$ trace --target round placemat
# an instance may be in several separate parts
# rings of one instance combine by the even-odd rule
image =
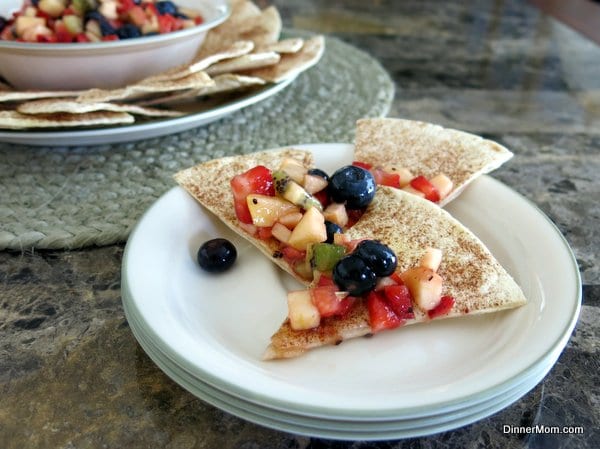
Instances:
[[[318,64],[300,75],[292,84],[271,98],[241,110],[208,125],[168,136],[128,143],[79,147],[37,147],[0,143],[0,249],[67,249],[106,245],[125,241],[132,227],[151,204],[175,184],[172,177],[176,171],[209,159],[277,147],[304,143],[353,141],[355,123],[358,118],[387,115],[395,91],[391,79],[378,62],[365,53],[335,38],[327,37],[325,54]]]

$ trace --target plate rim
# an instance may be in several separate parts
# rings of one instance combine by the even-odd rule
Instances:
[[[528,366],[518,373],[484,390],[473,393],[464,397],[437,402],[433,405],[425,405],[406,407],[391,407],[380,413],[374,413],[373,409],[363,410],[353,410],[302,404],[300,408],[306,413],[316,416],[326,416],[354,417],[369,416],[375,418],[379,416],[386,416],[392,413],[396,416],[410,416],[422,414],[431,414],[432,409],[450,408],[462,406],[466,403],[479,400],[499,389],[506,387],[515,382],[520,377],[529,375],[539,364],[562,352],[571,335],[578,318],[581,306],[581,276],[573,253],[567,241],[552,220],[532,202],[517,192],[501,182],[485,174],[483,178],[495,183],[495,187],[504,189],[524,201],[539,215],[550,225],[562,248],[569,256],[569,265],[572,270],[576,282],[574,294],[573,309],[570,317],[558,339]],[[245,399],[249,398],[257,404],[268,403],[270,407],[277,408],[284,410],[298,409],[299,405],[288,401],[274,398],[262,392],[250,391],[239,385],[231,384],[220,379],[196,366],[191,366],[176,354],[172,354],[179,365],[195,373],[202,372],[198,377],[217,388]],[[126,268],[130,257],[131,239],[127,243],[124,253],[122,269],[122,286],[124,293],[124,298],[128,294],[132,297],[127,280],[127,272]],[[135,226],[130,236],[135,237],[136,231],[146,216],[159,201],[178,190],[184,190],[177,186],[167,192],[152,205]],[[317,143],[305,145],[291,145],[296,148],[311,149],[318,146],[344,145],[347,149],[353,145],[345,143]],[[159,346],[163,346],[159,335],[152,328],[146,327]],[[134,311],[141,317],[138,309],[134,302]]]

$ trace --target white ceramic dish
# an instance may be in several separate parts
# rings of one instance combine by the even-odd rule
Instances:
[[[539,366],[534,375],[524,379],[502,395],[446,414],[406,420],[376,421],[359,422],[355,421],[342,421],[302,416],[258,406],[217,390],[197,379],[170,361],[165,355],[160,353],[146,337],[142,328],[137,323],[134,315],[126,308],[127,317],[135,336],[149,356],[169,377],[196,396],[215,406],[246,420],[278,430],[302,434],[313,437],[362,440],[374,440],[416,437],[454,429],[477,421],[493,414],[511,404],[527,393],[532,388],[546,375],[555,361],[549,360]]]
[[[255,90],[248,91],[207,109],[202,102],[186,104],[188,108],[186,115],[180,117],[155,119],[133,124],[85,129],[76,129],[47,131],[36,131],[30,130],[24,131],[0,130],[0,142],[41,146],[80,146],[119,143],[151,138],[183,131],[210,123],[226,116],[234,112],[264,100],[276,94],[293,82],[295,78],[290,78],[275,84],[270,84]]]
[[[63,90],[121,87],[127,84],[191,60],[201,46],[207,31],[226,20],[230,12],[229,3],[225,0],[177,0],[177,5],[191,8],[201,12],[205,22],[197,26],[179,31],[152,36],[108,42],[62,44],[32,43],[0,40],[0,75],[18,89]],[[7,17],[22,5],[22,0],[2,0],[0,7],[0,16]]]
[[[336,347],[321,348],[296,359],[277,362],[262,362],[261,354],[286,313],[285,291],[297,284],[195,203],[181,188],[174,188],[155,203],[140,221],[128,241],[123,264],[123,298],[157,348],[194,377],[219,390],[259,406],[308,416],[347,420],[409,419],[461,409],[503,392],[532,375],[547,360],[556,360],[565,345],[575,324],[580,308],[581,290],[578,269],[567,243],[546,216],[521,196],[499,182],[484,176],[474,183],[447,209],[479,236],[522,287],[530,302],[517,310],[436,322],[380,334],[373,338],[353,340]],[[205,275],[195,264],[195,253],[203,240],[221,235],[235,242],[240,256],[234,269],[220,276]],[[330,171],[352,160],[353,150],[349,144],[306,145],[314,154],[319,167]],[[503,211],[512,210],[510,218]]]

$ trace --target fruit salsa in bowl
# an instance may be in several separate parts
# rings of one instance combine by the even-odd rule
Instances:
[[[179,0],[175,1],[147,0],[3,0],[0,4],[0,76],[17,89],[64,90],[120,87],[190,61],[199,50],[207,32],[227,19],[231,10],[226,0]]]

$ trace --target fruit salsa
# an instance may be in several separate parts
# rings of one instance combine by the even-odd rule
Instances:
[[[313,283],[308,289],[288,293],[288,316],[292,330],[303,330],[318,327],[322,318],[345,315],[359,298],[366,299],[372,332],[395,328],[414,317],[413,307],[417,307],[431,318],[448,313],[454,303],[453,297],[442,295],[442,279],[436,272],[442,258],[441,250],[427,248],[418,265],[403,272],[397,271],[397,260],[393,250],[380,241],[365,239],[350,239],[344,232],[356,223],[375,196],[377,184],[381,184],[403,189],[435,202],[440,200],[451,188],[452,182],[442,174],[429,181],[422,176],[413,176],[403,169],[404,181],[400,181],[401,175],[372,167],[360,162],[340,168],[330,176],[320,169],[309,169],[294,159],[288,158],[274,171],[261,164],[233,177],[230,182],[233,195],[235,212],[241,228],[254,237],[267,241],[277,241],[279,250],[273,252],[273,257],[282,258],[302,278]]]
[[[145,0],[25,0],[21,8],[8,18],[0,18],[0,39],[25,42],[56,43],[91,42],[119,40],[166,33],[193,27],[203,22],[203,18],[197,11],[177,6],[171,1]]]

